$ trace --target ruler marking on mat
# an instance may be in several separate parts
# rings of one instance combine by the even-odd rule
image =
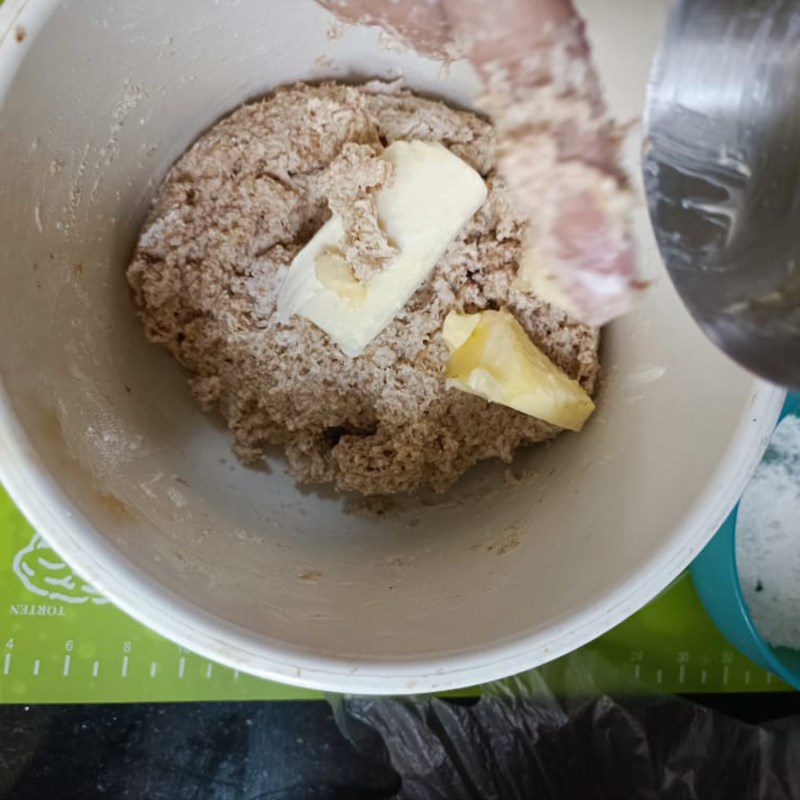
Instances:
[[[129,657],[125,654],[122,659],[121,669],[120,674],[122,678],[126,678],[128,673]]]
[[[641,664],[637,663],[634,666],[634,678],[637,682],[638,681],[640,680],[641,672]]]
[[[92,670],[92,677],[97,677],[99,672],[99,661],[95,660],[93,663]]]
[[[69,653],[65,655],[63,665],[62,674],[65,678],[70,674],[71,657]]]
[[[239,670],[234,670],[234,680],[238,680],[240,676]]]
[[[156,677],[157,670],[157,664],[155,661],[151,661],[149,674],[151,679]]]
[[[684,685],[686,677],[686,664],[682,662],[679,666],[679,671],[678,680],[680,685]]]
[[[178,677],[182,679],[184,676],[186,659],[182,655],[179,660],[178,667]]]
[[[772,673],[767,671],[766,676],[766,682],[769,686],[772,682]]]
[[[212,670],[213,666],[210,662],[207,666],[205,676],[209,680],[212,676]]]
[[[727,686],[729,683],[729,675],[730,669],[728,664],[723,665],[722,680],[723,686]]]
[[[703,669],[700,675],[701,685],[705,685],[707,681],[707,670]]]
[[[3,668],[3,675],[8,675],[10,670],[11,660],[11,652],[6,652],[4,657]]]
[[[32,672],[33,676],[38,677],[40,670],[41,663],[40,659],[35,659],[33,663],[33,667]]]
[[[656,680],[658,685],[661,685],[663,681],[663,669],[659,668],[656,673]]]

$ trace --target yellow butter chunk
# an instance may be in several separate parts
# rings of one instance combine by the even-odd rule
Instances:
[[[473,314],[448,313],[441,332],[451,353],[446,368],[447,385],[496,403],[504,405],[563,428],[578,431],[594,410],[594,402],[580,385],[555,364],[535,345],[513,315],[509,312],[488,310]]]
[[[315,274],[317,279],[324,287],[333,291],[343,299],[355,305],[362,303],[366,297],[366,288],[363,283],[358,281],[352,269],[340,252],[333,250],[327,250],[319,254],[315,260]]]

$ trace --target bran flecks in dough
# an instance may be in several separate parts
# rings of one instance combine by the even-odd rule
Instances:
[[[237,456],[256,463],[270,444],[285,449],[291,474],[300,482],[334,482],[338,488],[370,495],[404,492],[427,487],[442,491],[478,460],[495,457],[510,461],[516,447],[549,439],[561,432],[556,427],[513,410],[446,387],[442,375],[449,354],[440,331],[447,312],[505,308],[513,313],[537,345],[592,395],[598,373],[598,332],[543,303],[515,282],[525,225],[514,216],[505,186],[495,173],[495,140],[491,125],[476,116],[375,81],[361,88],[332,84],[287,87],[259,102],[242,107],[208,131],[172,168],[156,197],[127,274],[148,338],[167,347],[193,374],[190,386],[205,410],[218,409],[234,434]],[[349,359],[314,325],[298,315],[284,324],[275,317],[275,298],[291,261],[334,209],[347,211],[347,255],[360,279],[374,274],[394,253],[375,216],[374,194],[391,179],[391,171],[375,156],[397,139],[439,141],[472,166],[487,180],[488,199],[439,261],[431,277],[359,358]]]

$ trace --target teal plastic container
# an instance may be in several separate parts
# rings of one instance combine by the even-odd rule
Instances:
[[[741,589],[736,561],[735,535],[738,505],[729,516],[706,547],[691,565],[691,575],[698,594],[706,610],[719,629],[732,645],[755,662],[774,673],[796,689],[800,689],[800,651],[782,647],[772,647],[760,635],[755,627]],[[800,416],[800,394],[792,394],[787,397],[780,419],[789,416]]]

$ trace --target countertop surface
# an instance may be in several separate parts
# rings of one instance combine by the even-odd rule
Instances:
[[[0,706],[0,798],[18,800],[54,800],[106,798],[117,800],[300,800],[306,798],[365,798],[414,797],[414,793],[398,795],[403,779],[386,763],[381,745],[353,747],[336,726],[330,703],[323,701],[253,702]],[[750,725],[781,718],[796,732],[799,728],[800,694],[771,693],[767,694],[720,694],[662,699],[648,712],[651,727],[677,739],[685,734],[675,723],[675,710],[691,709],[686,700],[699,704],[691,712],[708,730],[707,748],[712,752],[711,739],[719,733],[735,742],[737,738],[718,727],[722,714]],[[598,731],[598,740],[574,755],[586,770],[598,769],[593,762],[604,758],[603,731]],[[800,797],[800,783],[789,781],[787,793],[757,795],[767,798]],[[685,770],[695,770],[692,761],[708,757],[701,749],[684,753]],[[576,770],[575,791],[584,783]],[[743,777],[741,791],[749,793],[748,782]],[[502,747],[498,746],[497,760],[503,760]],[[634,769],[624,763],[615,769]],[[595,797],[614,797],[601,791]],[[405,792],[412,785],[406,775]]]

